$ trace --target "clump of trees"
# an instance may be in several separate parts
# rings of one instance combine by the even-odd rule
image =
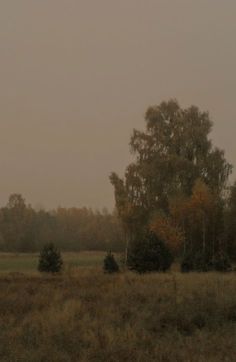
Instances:
[[[111,249],[115,251],[121,251],[123,248],[123,234],[120,223],[115,213],[110,213],[105,209],[102,211],[96,211],[86,208],[60,208],[50,211],[40,210],[36,210],[26,203],[21,194],[11,194],[6,206],[0,208],[0,251],[19,252],[29,252],[40,251],[43,245],[51,242],[63,251],[98,250],[106,250]]]
[[[219,270],[229,269],[228,255],[232,258],[236,258],[236,232],[235,228],[236,204],[236,185],[232,186],[227,197],[228,179],[233,167],[225,160],[224,151],[214,146],[210,138],[212,123],[207,112],[201,112],[195,105],[188,108],[181,108],[176,99],[148,108],[145,118],[146,126],[145,131],[134,130],[130,142],[131,151],[133,155],[133,161],[126,169],[124,178],[120,178],[116,173],[111,173],[110,180],[114,188],[117,212],[122,224],[126,240],[126,263],[129,264],[129,260],[135,249],[133,245],[136,245],[135,255],[146,254],[151,247],[148,238],[138,239],[145,229],[151,230],[160,241],[161,239],[172,255],[182,259],[182,270],[207,270],[211,268]]]

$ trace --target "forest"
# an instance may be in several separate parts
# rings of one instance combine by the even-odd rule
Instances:
[[[46,211],[42,209],[36,210],[26,203],[21,194],[12,194],[9,198],[7,205],[0,209],[0,251],[9,252],[34,252],[38,251],[46,244],[50,242],[54,244],[63,251],[102,250],[108,250],[121,251],[123,246],[122,241],[122,232],[120,223],[115,213],[111,214],[105,209],[101,211],[94,211],[85,207],[83,208],[63,208],[61,207],[51,211]]]
[[[20,194],[11,194],[7,204],[0,209],[0,286],[0,360],[5,362],[12,361],[49,362],[92,361],[117,362],[124,361],[165,362],[234,361],[236,352],[235,337],[236,308],[235,279],[236,245],[236,183],[230,183],[233,168],[227,161],[223,150],[214,146],[209,135],[213,125],[207,112],[202,112],[194,106],[183,110],[175,99],[147,109],[145,120],[146,129],[142,131],[134,130],[130,142],[133,161],[127,167],[123,178],[112,172],[109,179],[114,188],[115,210],[112,214],[106,210],[96,211],[86,208],[60,208],[50,211],[33,209]]]
[[[35,210],[26,202],[21,194],[11,194],[7,204],[0,209],[0,251],[33,252],[41,250],[44,245],[50,242],[63,251],[101,250],[125,253],[127,266],[135,254],[145,254],[145,250],[150,249],[147,233],[152,233],[168,250],[172,257],[180,261],[183,271],[193,270],[228,269],[236,259],[236,183],[230,184],[229,179],[233,170],[232,165],[226,161],[224,151],[213,144],[211,137],[213,124],[208,113],[200,111],[198,107],[181,108],[177,101],[172,99],[147,109],[145,117],[145,131],[134,130],[130,140],[130,146],[133,162],[127,166],[124,178],[120,178],[115,172],[111,173],[110,180],[114,188],[115,202],[115,210],[112,214],[105,209],[97,211],[84,207],[58,208],[51,211]]]

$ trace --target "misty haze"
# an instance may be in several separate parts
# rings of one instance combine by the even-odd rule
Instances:
[[[0,361],[7,362],[93,362],[164,362],[236,361],[236,185],[235,173],[236,157],[235,127],[236,51],[236,2],[232,0],[47,0],[1,0],[0,5],[0,169]]]
[[[203,110],[208,110],[215,124],[212,136],[216,144],[225,149],[227,157],[231,163],[235,163],[235,144],[234,140],[236,61],[235,34],[236,26],[235,18],[236,6],[234,1],[188,0],[166,1],[162,0],[92,1],[75,1],[51,0],[47,2],[25,0],[2,1],[0,6],[1,78],[1,151],[0,155],[1,167],[0,195],[2,204],[6,203],[9,193],[20,192],[34,205],[41,205],[47,208],[62,206],[114,207],[113,191],[108,179],[111,169],[123,173],[127,163],[130,159],[128,143],[133,128],[141,128],[147,107],[175,97],[184,106],[197,105]]]

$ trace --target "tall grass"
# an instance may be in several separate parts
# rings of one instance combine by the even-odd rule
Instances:
[[[122,273],[118,275],[104,275],[100,269],[71,269],[61,276],[0,275],[0,361],[46,361],[50,362],[71,361],[102,361],[106,362],[127,361],[171,361],[235,361],[236,351],[236,275],[211,273],[203,274],[192,273],[185,275],[177,273],[138,275],[133,273]]]

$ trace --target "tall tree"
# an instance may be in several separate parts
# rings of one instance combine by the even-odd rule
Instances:
[[[176,194],[190,195],[194,184],[197,179],[201,179],[210,189],[220,194],[224,189],[232,169],[231,165],[226,161],[223,151],[213,146],[209,136],[212,127],[212,123],[207,112],[201,112],[197,107],[193,106],[185,109],[181,108],[176,100],[171,100],[149,108],[145,115],[146,126],[145,131],[134,130],[130,141],[131,151],[134,156],[134,161],[127,167],[124,179],[120,179],[116,174],[112,174],[111,180],[115,190],[116,200],[116,205],[122,218],[124,219],[122,212],[124,205],[130,205],[138,210],[137,215],[141,220],[146,219],[157,210],[168,211],[168,200]]]
[[[210,255],[214,254],[216,243],[219,238],[220,228],[222,220],[222,198],[232,167],[225,159],[224,151],[214,147],[210,138],[212,123],[207,112],[201,112],[195,105],[185,109],[180,107],[176,99],[161,103],[157,106],[149,107],[145,116],[146,127],[144,131],[134,130],[130,142],[131,152],[133,156],[133,162],[128,165],[123,179],[113,172],[110,179],[115,191],[115,199],[117,211],[124,227],[126,238],[126,256],[129,243],[148,226],[170,246],[178,248],[183,244],[183,252],[196,247],[196,239],[201,240],[201,248],[204,254],[211,247]],[[198,225],[197,231],[193,228]]]

